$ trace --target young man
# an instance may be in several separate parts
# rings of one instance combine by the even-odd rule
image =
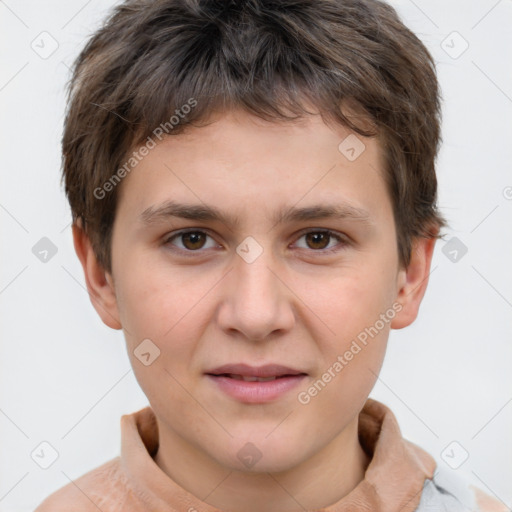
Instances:
[[[151,406],[122,418],[122,454],[56,492],[38,507],[38,512],[73,511],[293,512],[306,510],[349,511],[505,510],[482,492],[446,477],[430,455],[402,437],[393,412],[368,396],[380,371],[390,330],[406,327],[414,321],[427,286],[433,248],[444,220],[436,209],[435,159],[439,143],[439,91],[432,58],[417,37],[401,23],[392,7],[374,0],[213,1],[185,0],[134,0],[119,6],[78,57],[73,75],[63,143],[65,185],[74,217],[73,236],[93,305],[106,325],[124,331],[133,370]]]

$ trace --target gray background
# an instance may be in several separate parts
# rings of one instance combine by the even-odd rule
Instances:
[[[2,342],[0,348],[0,511],[28,511],[56,489],[119,454],[119,418],[148,404],[132,373],[121,334],[104,327],[91,305],[84,287],[82,271],[72,247],[69,210],[60,185],[60,141],[64,108],[64,88],[71,64],[86,36],[99,25],[113,1],[46,1],[0,0],[0,27],[1,47],[0,104],[2,113],[0,215],[3,236],[0,272],[0,305]],[[444,98],[443,144],[438,163],[441,208],[451,223],[445,240],[436,247],[430,284],[417,322],[405,330],[392,332],[384,367],[371,396],[386,403],[396,414],[404,436],[429,451],[437,461],[512,507],[512,376],[512,273],[509,266],[512,249],[512,58],[512,0],[463,0],[396,0],[391,2],[431,51],[436,61]],[[46,440],[60,455],[48,469],[41,468],[30,456]],[[38,242],[46,236],[58,251],[41,262],[47,242]],[[51,450],[44,444],[39,463],[49,463]]]

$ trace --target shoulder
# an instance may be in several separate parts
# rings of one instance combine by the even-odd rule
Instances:
[[[126,496],[125,482],[120,467],[120,458],[116,457],[65,485],[50,495],[33,512],[97,512],[99,508],[103,512],[113,512],[122,509],[122,504]]]
[[[507,512],[508,508],[500,501],[488,495],[481,490],[469,484],[467,481],[448,470],[438,466],[432,479],[427,479],[424,484],[420,502],[416,512],[439,512],[443,511],[450,512],[465,512],[469,511],[480,512]]]
[[[477,510],[480,512],[509,512],[509,510],[504,503],[490,496],[477,487],[471,486],[472,491],[473,490],[478,507]]]

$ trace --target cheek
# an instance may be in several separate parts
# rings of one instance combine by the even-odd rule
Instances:
[[[358,410],[362,407],[375,383],[384,359],[391,322],[396,313],[392,306],[395,298],[392,266],[387,267],[382,260],[374,262],[357,271],[353,269],[345,275],[331,281],[327,289],[316,298],[316,302],[310,307],[316,311],[321,311],[322,319],[334,332],[318,340],[318,345],[322,355],[323,366],[311,392],[316,395],[317,407],[326,413],[328,419],[339,423],[345,411]]]
[[[144,391],[156,399],[162,391],[161,386],[165,385],[167,390],[164,395],[178,401],[187,400],[177,382],[185,383],[195,371],[195,355],[204,336],[204,329],[208,326],[212,313],[212,300],[215,296],[213,287],[219,280],[217,276],[203,274],[200,280],[185,269],[175,269],[171,272],[166,268],[162,268],[157,265],[145,265],[137,274],[128,272],[123,275],[122,286],[117,290],[120,314],[130,358],[138,381]],[[146,338],[155,344],[159,351],[158,357],[148,370],[136,357],[134,353]]]
[[[163,342],[169,338],[175,338],[177,332],[183,329],[183,324],[190,324],[191,315],[197,316],[201,310],[201,306],[207,302],[208,292],[215,283],[215,277],[205,274],[198,279],[185,269],[171,269],[148,264],[138,266],[136,272],[124,272],[121,280],[122,286],[117,289],[119,310],[123,326],[127,332]]]
[[[318,319],[317,323],[326,326],[323,330],[324,336],[320,337],[324,349],[331,347],[337,352],[346,348],[359,334],[379,321],[381,314],[385,314],[392,306],[395,297],[394,292],[395,288],[390,272],[375,266],[364,271],[353,269],[342,269],[336,278],[331,277],[336,271],[322,280],[317,281],[313,291],[309,286],[309,294],[303,284],[302,295],[307,298],[304,302]],[[379,322],[379,331],[385,330]]]
[[[309,405],[318,410],[318,415],[314,415],[322,424],[326,422],[334,426],[344,424],[361,410],[374,385],[384,360],[389,332],[389,323],[379,319],[366,322],[357,317],[348,315],[347,321],[338,323],[338,337],[323,341],[321,358],[323,363],[312,380],[299,398],[299,403]],[[365,314],[359,316],[365,319]],[[334,427],[332,433],[337,432]],[[371,314],[369,318],[374,318]]]
[[[362,407],[374,384],[384,359],[391,322],[395,314],[392,305],[394,299],[392,274],[376,264],[367,268],[367,272],[357,272],[353,269],[345,275],[329,282],[327,286],[318,288],[318,293],[312,294],[312,302],[308,305],[329,328],[324,335],[316,339],[317,346],[322,364],[318,369],[314,389],[310,390],[312,394],[318,393],[317,405],[334,419],[340,420],[339,414]]]
[[[129,356],[137,381],[153,406],[164,408],[170,403],[184,412],[190,408],[190,396],[184,391],[191,367],[194,351],[201,336],[201,326],[197,319],[197,315],[204,315],[205,302],[200,301],[207,290],[192,288],[185,278],[176,272],[172,275],[168,275],[153,266],[146,270],[135,273],[124,273],[123,285],[117,290],[119,308]],[[149,350],[151,359],[157,354],[153,361],[147,366],[136,356],[142,353],[139,347],[148,347],[147,342],[142,340],[150,340]]]

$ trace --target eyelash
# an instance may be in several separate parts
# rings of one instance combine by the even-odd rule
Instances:
[[[325,229],[307,229],[299,232],[297,240],[308,234],[313,233],[317,234],[319,233],[327,235],[331,238],[335,238],[340,243],[336,246],[329,249],[308,249],[300,248],[301,250],[305,250],[324,255],[328,255],[343,250],[349,243],[348,237],[340,233]],[[179,253],[187,257],[195,257],[194,253],[201,253],[205,251],[203,249],[191,250],[179,248],[171,244],[172,240],[188,233],[201,233],[213,239],[212,235],[209,234],[208,231],[200,229],[188,229],[186,230],[181,230],[167,237],[164,241],[164,245],[172,247],[172,251]]]

